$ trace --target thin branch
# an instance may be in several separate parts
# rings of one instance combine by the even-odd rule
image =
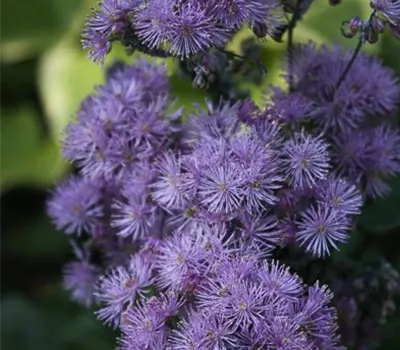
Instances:
[[[353,65],[362,47],[365,42],[365,29],[366,27],[371,25],[371,21],[376,14],[377,10],[374,10],[370,15],[369,19],[365,22],[360,33],[358,42],[356,47],[351,58],[342,73],[336,85],[336,91],[337,91],[345,80],[346,77]]]
[[[336,90],[338,90],[344,81],[347,75],[354,63],[363,45],[363,41],[361,37],[359,39],[356,47],[351,58],[341,75],[336,85]]]

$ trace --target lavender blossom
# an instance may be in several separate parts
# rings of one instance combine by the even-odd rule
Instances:
[[[345,242],[349,236],[345,232],[349,230],[349,220],[343,213],[325,204],[319,204],[316,208],[312,207],[301,213],[301,219],[297,221],[298,230],[296,238],[300,245],[304,247],[308,251],[319,257],[323,257],[330,254],[332,249],[338,249],[338,243]]]
[[[326,180],[321,182],[316,193],[317,201],[330,205],[334,209],[347,215],[355,215],[360,213],[363,202],[362,196],[360,192],[356,187],[356,186],[341,178],[331,177]]]
[[[101,271],[98,267],[92,264],[85,260],[77,261],[71,262],[65,265],[64,270],[64,277],[63,284],[66,290],[70,291],[72,295],[72,299],[76,301],[86,307],[90,307],[96,300],[94,293],[96,282],[100,275]]]
[[[337,91],[336,85],[351,56],[350,52],[344,54],[339,46],[332,49],[325,46],[318,49],[312,44],[301,46],[297,49],[293,66],[293,75],[295,79],[296,91],[301,93],[310,99],[313,103],[312,119],[321,130],[345,131],[356,128],[371,115],[392,116],[398,107],[399,89],[398,80],[393,71],[382,66],[379,61],[360,54],[345,79]]]
[[[113,269],[106,275],[102,276],[99,280],[95,295],[104,306],[97,312],[98,318],[107,324],[113,325],[115,327],[119,325],[122,312],[135,301],[136,296],[143,296],[146,292],[145,288],[149,286],[153,283],[152,276],[152,266],[147,263],[139,256],[133,256],[130,261],[128,267],[120,266]]]
[[[373,9],[377,10],[383,17],[393,25],[395,26],[399,26],[400,20],[400,1],[398,0],[371,0],[370,5]]]
[[[295,134],[294,138],[289,140],[284,144],[282,153],[284,172],[289,182],[292,186],[301,188],[308,187],[314,187],[317,181],[325,179],[327,177],[329,166],[329,155],[327,151],[327,144],[322,140],[322,136],[314,137],[306,134],[303,132]]]
[[[65,229],[65,232],[69,234],[75,233],[80,236],[84,230],[90,234],[101,219],[103,215],[103,207],[102,207],[100,187],[98,183],[89,181],[80,177],[71,177],[59,185],[53,193],[47,204],[47,210],[48,214],[52,219],[55,225],[59,229]]]

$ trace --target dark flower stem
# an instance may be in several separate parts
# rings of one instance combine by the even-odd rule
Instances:
[[[363,41],[361,37],[359,39],[356,47],[351,58],[346,67],[342,73],[336,85],[336,90],[338,90],[344,81],[347,75],[355,61],[363,45]]]
[[[361,32],[359,38],[357,45],[350,60],[341,75],[336,85],[336,90],[338,90],[344,81],[346,77],[354,63],[362,47],[365,42],[365,37],[363,32]],[[369,26],[373,17],[374,17],[376,13],[375,9],[371,14],[369,18],[366,22],[366,26]]]

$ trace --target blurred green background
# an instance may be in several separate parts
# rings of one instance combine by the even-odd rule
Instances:
[[[50,188],[68,173],[69,167],[60,157],[60,141],[62,128],[71,120],[81,101],[92,90],[93,86],[102,82],[102,68],[90,62],[80,48],[79,38],[86,14],[95,2],[91,0],[3,0],[1,4],[1,176],[0,180],[1,196],[1,239],[2,287],[1,300],[2,334],[2,350],[36,350],[113,349],[115,335],[97,322],[91,313],[70,302],[68,296],[60,286],[62,264],[72,258],[67,239],[63,234],[54,230],[45,214],[45,200]],[[300,41],[315,40],[320,43],[339,42],[349,47],[355,47],[355,41],[341,38],[339,29],[342,21],[354,15],[366,18],[368,11],[368,0],[351,0],[338,7],[328,7],[328,0],[317,0],[296,31],[295,40]],[[267,83],[279,83],[280,67],[285,45],[265,42],[263,52],[263,60],[268,69],[263,88],[248,85],[255,100],[260,102]],[[369,53],[383,57],[384,61],[400,73],[399,44],[389,37],[385,37],[378,44],[364,48]],[[168,64],[175,95],[183,106],[193,101],[203,101],[204,94],[191,88],[191,83],[180,79],[173,64]],[[107,64],[118,58],[124,57],[123,50],[117,47],[109,57]],[[242,31],[231,45],[233,50],[237,50],[241,39],[249,35],[249,31]],[[384,349],[400,349],[400,345],[388,342]]]

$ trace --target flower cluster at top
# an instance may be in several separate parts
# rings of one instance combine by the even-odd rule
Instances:
[[[298,46],[294,57],[292,83],[293,92],[284,96],[279,90],[275,95],[275,110],[277,104],[283,111],[283,122],[289,125],[307,125],[316,132],[322,132],[329,143],[332,165],[336,173],[359,185],[368,197],[375,198],[386,196],[390,191],[388,180],[400,172],[400,135],[397,127],[393,125],[400,105],[400,87],[398,78],[393,70],[382,66],[378,60],[364,55],[359,55],[342,83],[337,86],[350,59],[351,52],[344,53],[340,47],[329,48],[324,46],[318,49],[312,44]]]
[[[269,35],[274,37],[282,26],[281,18],[282,14],[279,10],[280,4],[279,0],[153,0],[149,1],[141,0],[103,0],[88,18],[82,41],[84,49],[89,50],[89,55],[93,61],[103,62],[110,49],[112,41],[119,41],[129,49],[148,53],[154,56],[176,56],[184,58],[206,51],[213,47],[223,47],[240,28],[246,23],[250,26],[257,37],[262,38]]]
[[[297,48],[290,80],[293,85],[290,93],[274,88],[270,102],[261,110],[250,100],[207,103],[183,123],[182,110],[175,110],[167,77],[162,66],[143,59],[137,60],[133,66],[118,64],[110,70],[106,83],[83,101],[75,121],[66,128],[63,143],[63,157],[77,165],[79,172],[56,188],[48,203],[48,212],[57,227],[75,238],[77,261],[68,264],[65,269],[65,285],[77,301],[88,306],[95,302],[102,303],[97,316],[105,323],[120,327],[122,333],[119,349],[250,349],[254,348],[305,349],[340,349],[335,312],[329,305],[331,294],[325,286],[308,286],[286,268],[270,259],[275,250],[286,245],[298,247],[317,257],[327,256],[347,239],[365,196],[376,197],[385,195],[390,189],[385,180],[400,172],[400,135],[389,123],[399,104],[399,86],[392,72],[373,59],[361,56],[338,89],[337,83],[349,59],[339,48],[317,48],[310,44]],[[159,15],[170,2],[151,1],[140,5],[144,14],[157,2]],[[181,1],[173,11],[179,14],[192,8],[191,2]],[[90,28],[104,28],[94,20],[103,18],[97,13]],[[129,2],[107,1],[110,6],[125,4]],[[206,12],[199,6],[196,13],[202,17]],[[175,19],[189,19],[176,14]],[[200,1],[198,6],[213,2]],[[228,25],[236,27],[232,18]]]

